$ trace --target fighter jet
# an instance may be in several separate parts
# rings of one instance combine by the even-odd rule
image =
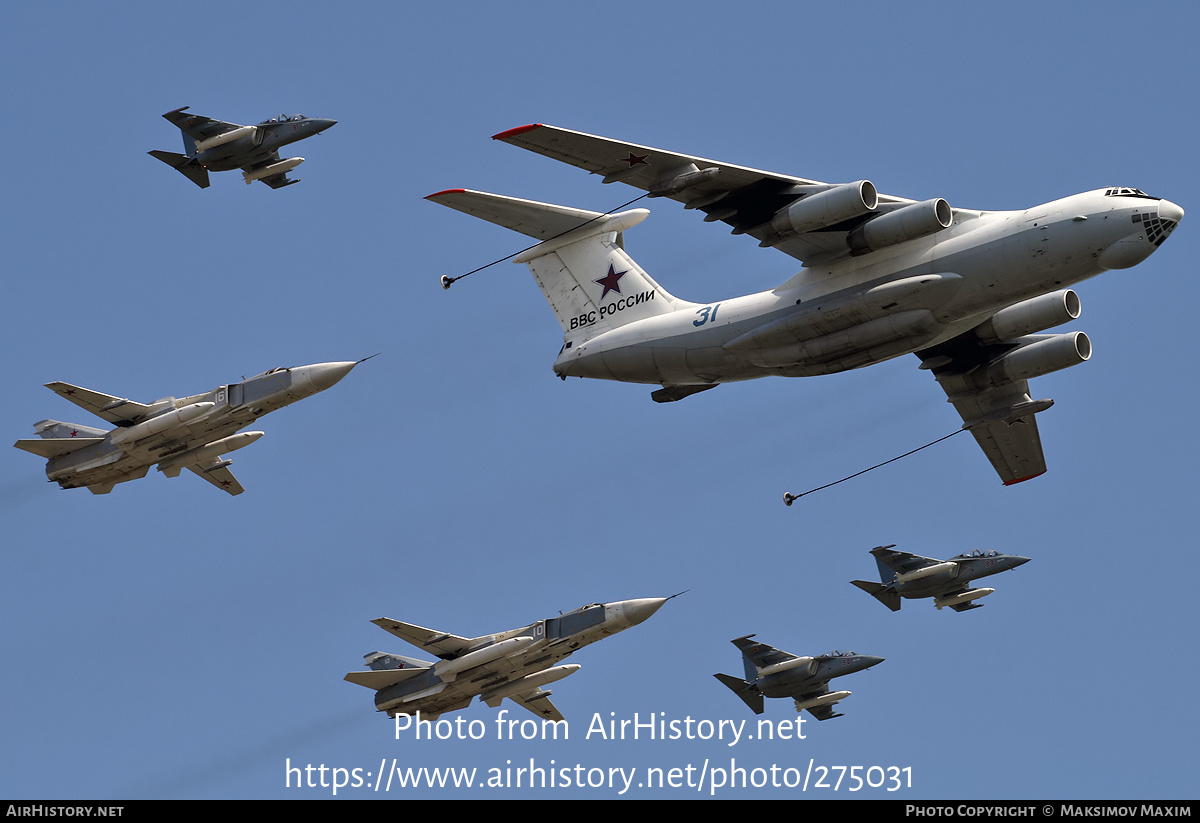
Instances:
[[[859,580],[850,581],[854,585],[870,594],[893,611],[900,611],[902,598],[922,598],[933,597],[936,608],[950,607],[957,612],[977,608],[983,605],[972,601],[994,593],[994,588],[970,588],[971,581],[1015,568],[1028,562],[1030,558],[1016,555],[1005,555],[992,551],[985,552],[977,550],[961,554],[944,561],[892,550],[895,544],[875,548],[871,550],[877,562],[882,584]]]
[[[747,168],[543,125],[531,125],[500,133],[495,138],[644,190],[652,197],[666,197],[802,262],[804,269],[773,290],[709,303],[692,303],[669,294],[624,252],[623,232],[646,218],[647,209],[602,213],[460,189],[434,193],[429,199],[543,241],[513,259],[527,264],[563,328],[564,342],[553,368],[557,375],[661,385],[650,396],[658,402],[676,401],[724,383],[774,375],[797,377],[836,373],[915,353],[937,380],[1006,486],[1040,475],[1047,469],[1034,416],[1054,403],[1030,396],[1028,379],[1087,361],[1093,349],[1085,333],[1038,334],[1080,316],[1080,300],[1068,286],[1108,270],[1134,267],[1158,248],[1184,216],[1180,206],[1129,187],[1106,187],[1020,211],[979,211],[953,207],[940,197],[921,202],[880,194],[869,180],[832,184]]]
[[[279,158],[279,148],[320,133],[336,124],[335,120],[308,117],[300,114],[282,114],[250,127],[186,113],[188,106],[163,114],[164,118],[181,129],[185,154],[153,150],[149,154],[176,169],[202,189],[210,185],[208,172],[242,169],[246,185],[258,180],[275,189],[296,183],[299,179],[288,179],[287,172],[305,161],[303,157]]]
[[[836,650],[814,657],[799,657],[752,640],[754,634],[730,641],[742,651],[746,680],[720,673],[713,676],[733,691],[757,714],[763,714],[763,697],[793,697],[796,711],[807,710],[818,720],[826,720],[843,715],[832,709],[837,702],[851,695],[850,691],[829,692],[828,681],[833,678],[864,670],[883,662],[884,658],[862,655],[849,651]]]
[[[439,658],[437,663],[375,651],[364,656],[370,671],[347,673],[345,680],[375,690],[375,707],[391,716],[420,714],[422,720],[434,720],[443,713],[464,709],[477,694],[482,702],[495,709],[506,697],[537,715],[556,722],[564,719],[541,686],[563,679],[581,668],[576,664],[555,665],[576,650],[645,621],[670,598],[635,599],[608,603],[593,603],[557,617],[538,621],[526,627],[469,639],[385,618],[373,620],[376,625]]]
[[[181,398],[165,397],[148,405],[61,382],[46,383],[52,391],[118,427],[110,430],[50,420],[39,421],[34,427],[41,439],[19,439],[14,446],[47,459],[47,477],[65,489],[86,487],[95,494],[108,494],[115,484],[144,477],[152,465],[172,479],[185,468],[232,496],[245,491],[227,467],[233,462],[221,456],[246,446],[263,436],[261,431],[240,432],[259,417],[334,386],[361,361],[342,361],[287,368],[275,368],[238,383],[223,385],[206,393]]]

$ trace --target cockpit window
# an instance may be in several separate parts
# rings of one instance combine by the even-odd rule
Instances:
[[[1127,187],[1110,187],[1105,190],[1104,196],[1113,196],[1134,197],[1155,200],[1161,199],[1147,194],[1139,189]]]
[[[821,655],[821,657],[830,658],[853,657],[857,655],[856,652],[845,650],[834,650]]]
[[[263,125],[293,121],[300,121],[308,118],[302,114],[281,114],[278,116],[264,121],[260,124]]]

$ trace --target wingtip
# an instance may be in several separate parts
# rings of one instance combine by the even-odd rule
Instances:
[[[1035,478],[1045,474],[1047,470],[1044,470],[1027,476],[1011,480],[1003,481],[1003,485],[1010,486],[1018,484]]]
[[[538,123],[534,123],[500,132],[491,138],[495,140],[503,140],[543,127],[544,124]]]
[[[432,194],[425,196],[425,200],[431,200],[444,195],[460,193],[464,193],[468,190],[460,188],[453,188],[436,192]]]

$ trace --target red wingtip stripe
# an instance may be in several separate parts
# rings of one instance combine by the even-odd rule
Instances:
[[[1046,469],[1042,471],[1025,477],[1003,482],[1003,485],[1008,486],[1014,485],[1040,476],[1046,473]]]
[[[423,199],[433,199],[439,196],[447,194],[456,193],[462,193],[467,190],[459,188],[457,189],[449,189],[437,192],[427,196]]]
[[[492,139],[497,140],[504,140],[535,129],[541,128],[544,124],[536,123],[519,127],[504,131],[493,136]]]

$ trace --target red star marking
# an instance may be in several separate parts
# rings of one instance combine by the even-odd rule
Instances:
[[[619,284],[619,281],[628,271],[615,272],[613,265],[611,263],[607,275],[600,279],[594,280],[594,282],[603,286],[603,292],[600,299],[603,300],[610,292],[614,291],[619,294],[622,294]]]
[[[64,394],[69,395],[73,395],[76,391],[73,389],[69,389],[64,392]]]
[[[648,155],[637,155],[631,152],[630,152],[627,158],[625,158],[621,161],[627,163],[629,168],[638,165],[648,165],[647,161]]]
[[[222,487],[227,487],[231,485],[231,481],[227,480],[223,480],[221,481],[220,482]]]
[[[77,435],[77,430],[72,430],[70,433],[70,437],[76,437]]]

